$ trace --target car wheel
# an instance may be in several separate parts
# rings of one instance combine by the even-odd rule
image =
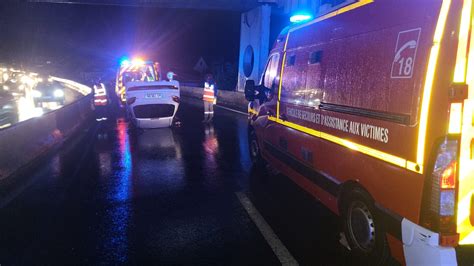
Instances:
[[[256,134],[254,130],[250,130],[249,133],[249,147],[250,157],[252,161],[255,165],[261,166],[264,165],[264,160],[262,156],[261,155],[261,151]]]
[[[389,257],[389,250],[385,234],[385,231],[376,214],[373,202],[368,194],[359,189],[356,189],[351,193],[349,197],[345,202],[342,213],[344,232],[349,245],[351,249],[351,253],[355,258],[358,261],[366,265],[385,265]]]

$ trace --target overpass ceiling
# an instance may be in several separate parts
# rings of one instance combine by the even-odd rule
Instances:
[[[125,6],[148,7],[168,8],[189,9],[199,9],[222,10],[244,11],[255,7],[264,2],[269,3],[277,2],[274,0],[28,0],[28,2],[43,3],[79,4],[94,5],[108,5]]]

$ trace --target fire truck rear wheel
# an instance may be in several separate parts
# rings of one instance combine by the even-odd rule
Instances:
[[[352,253],[356,260],[367,265],[385,265],[387,262],[390,254],[384,230],[375,210],[373,202],[369,195],[360,189],[355,189],[345,201],[342,212],[344,232]]]

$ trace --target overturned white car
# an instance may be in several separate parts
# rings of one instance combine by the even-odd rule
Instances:
[[[126,83],[126,90],[125,94],[126,98],[126,105],[127,115],[132,123],[139,128],[156,128],[169,127],[173,124],[173,120],[179,107],[180,97],[180,89],[179,82],[174,80],[170,81],[161,81],[147,82],[137,81]]]

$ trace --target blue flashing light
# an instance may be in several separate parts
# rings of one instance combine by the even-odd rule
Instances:
[[[129,60],[125,58],[121,60],[120,64],[123,68],[123,66],[127,66],[130,65],[130,60]]]
[[[295,23],[300,23],[309,21],[313,19],[313,15],[312,15],[308,13],[299,13],[290,17],[290,22]]]

